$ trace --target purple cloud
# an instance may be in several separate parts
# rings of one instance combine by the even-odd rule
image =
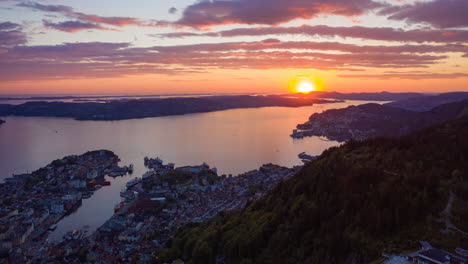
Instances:
[[[7,80],[47,79],[52,78],[113,77],[125,75],[148,74],[174,74],[190,72],[203,72],[220,69],[308,69],[361,71],[371,68],[386,68],[390,69],[405,68],[427,68],[447,58],[444,52],[467,52],[467,47],[463,45],[437,45],[363,46],[333,42],[312,42],[308,41],[284,42],[274,39],[268,39],[263,41],[251,42],[235,42],[208,44],[199,44],[175,46],[157,46],[145,48],[135,48],[126,43],[66,43],[61,45],[41,46],[19,46],[11,48],[7,48],[0,61],[0,78]],[[435,52],[440,55],[427,54]],[[341,51],[339,53],[328,51]]]
[[[201,36],[208,37],[227,37],[250,36],[283,35],[289,35],[294,34],[312,36],[355,38],[368,39],[386,41],[415,42],[439,42],[443,43],[458,42],[468,42],[468,30],[435,30],[425,29],[405,30],[393,28],[373,28],[360,26],[344,27],[332,27],[324,25],[311,26],[307,25],[293,27],[283,27],[279,26],[251,28],[242,28],[213,32],[198,33],[188,32],[175,32],[149,35],[154,37],[169,38],[174,38],[197,37]]]
[[[18,6],[24,7],[45,12],[59,13],[65,16],[81,20],[86,21],[90,23],[98,23],[110,25],[118,27],[121,27],[129,25],[138,25],[139,21],[135,18],[127,17],[107,17],[76,12],[73,8],[67,6],[61,5],[43,5],[38,3],[32,2],[19,3]]]
[[[84,30],[90,30],[94,29],[101,30],[109,30],[97,24],[88,22],[74,21],[68,21],[57,23],[53,23],[46,20],[43,21],[44,26],[55,29],[60,31],[72,33]]]
[[[174,24],[192,27],[194,28],[228,24],[263,24],[274,25],[291,21],[299,18],[306,19],[314,18],[322,14],[328,14],[346,16],[354,16],[361,15],[372,9],[383,6],[371,0],[265,0],[234,0],[230,1],[222,0],[217,0],[207,1],[203,0],[189,6],[183,11],[183,17]]]
[[[7,21],[8,22],[4,22],[0,23],[0,31],[11,30],[17,29],[21,29],[22,28],[21,25]]]
[[[27,42],[27,38],[26,34],[22,31],[22,26],[18,24],[10,22],[3,22],[1,23],[0,24],[0,47],[4,48],[7,47],[24,44]]]
[[[383,9],[379,14],[390,14],[389,18],[395,20],[405,20],[414,23],[426,23],[438,28],[451,28],[468,27],[468,0],[434,0],[427,2],[418,2],[412,5],[405,5],[397,7],[393,6]]]

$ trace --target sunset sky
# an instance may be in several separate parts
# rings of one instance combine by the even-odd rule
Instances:
[[[305,76],[320,79],[325,90],[343,92],[408,91],[429,92],[468,91],[468,0],[220,0],[203,1],[191,0],[46,0],[28,1],[0,0],[0,94],[115,94],[206,93],[287,93],[288,84],[294,77]]]

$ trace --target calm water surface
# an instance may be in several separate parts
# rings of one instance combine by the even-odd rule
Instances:
[[[76,121],[72,119],[32,117],[1,117],[8,122],[0,126],[0,180],[15,174],[29,172],[49,164],[52,160],[73,154],[81,154],[89,150],[106,149],[114,151],[121,159],[120,165],[134,164],[135,168],[133,175],[113,179],[109,178],[111,185],[100,189],[90,198],[83,201],[82,206],[73,214],[60,221],[56,230],[50,237],[51,241],[59,238],[67,231],[89,225],[91,232],[104,223],[113,213],[113,208],[120,200],[119,193],[131,177],[140,176],[146,171],[143,165],[143,157],[160,157],[166,162],[172,162],[179,166],[200,164],[206,162],[213,167],[217,167],[219,174],[237,174],[256,169],[267,162],[287,166],[292,166],[302,164],[296,155],[303,151],[315,155],[332,146],[339,145],[334,141],[326,141],[316,136],[302,139],[293,139],[289,136],[297,124],[305,122],[311,114],[333,108],[340,108],[355,104],[368,103],[361,101],[349,101],[344,103],[324,104],[298,108],[274,107],[229,110],[217,112],[176,116],[115,121]]]

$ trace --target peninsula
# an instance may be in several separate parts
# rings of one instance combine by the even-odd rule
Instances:
[[[300,99],[288,96],[276,95],[255,96],[245,95],[238,95],[234,96],[213,96],[193,98],[169,98],[159,99],[119,100],[103,103],[90,102],[84,103],[48,102],[41,101],[29,102],[18,105],[10,105],[6,104],[0,105],[0,116],[35,116],[64,117],[73,118],[77,120],[119,120],[152,117],[155,117],[209,112],[240,108],[273,107],[271,106],[292,107],[308,106],[316,104],[340,102],[337,100],[332,100],[312,98]]]
[[[395,137],[430,126],[434,124],[452,119],[467,113],[468,109],[468,100],[441,105],[434,108],[429,111],[422,112],[418,112],[387,105],[374,104],[374,103],[355,106],[351,106],[341,109],[333,109],[311,115],[308,121],[302,124],[297,125],[291,136],[294,138],[300,138],[308,136],[322,136],[332,140],[341,141],[346,141],[352,139],[357,140],[361,140],[372,137]]]

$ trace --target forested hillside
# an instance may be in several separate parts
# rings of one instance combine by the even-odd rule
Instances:
[[[445,227],[440,215],[447,203],[450,191],[454,192],[457,209],[452,212],[455,223],[466,228],[468,192],[468,116],[438,125],[417,133],[395,139],[378,138],[361,141],[351,141],[340,147],[335,147],[326,151],[316,160],[308,164],[296,175],[276,188],[268,195],[250,205],[240,213],[220,215],[208,223],[194,224],[183,229],[167,243],[168,248],[160,252],[161,263],[179,258],[196,263],[215,263],[215,259],[233,263],[368,263],[379,258],[383,252],[396,252],[416,248],[418,240],[427,240],[437,246],[448,248],[458,243],[456,233],[443,234],[439,231]]]

